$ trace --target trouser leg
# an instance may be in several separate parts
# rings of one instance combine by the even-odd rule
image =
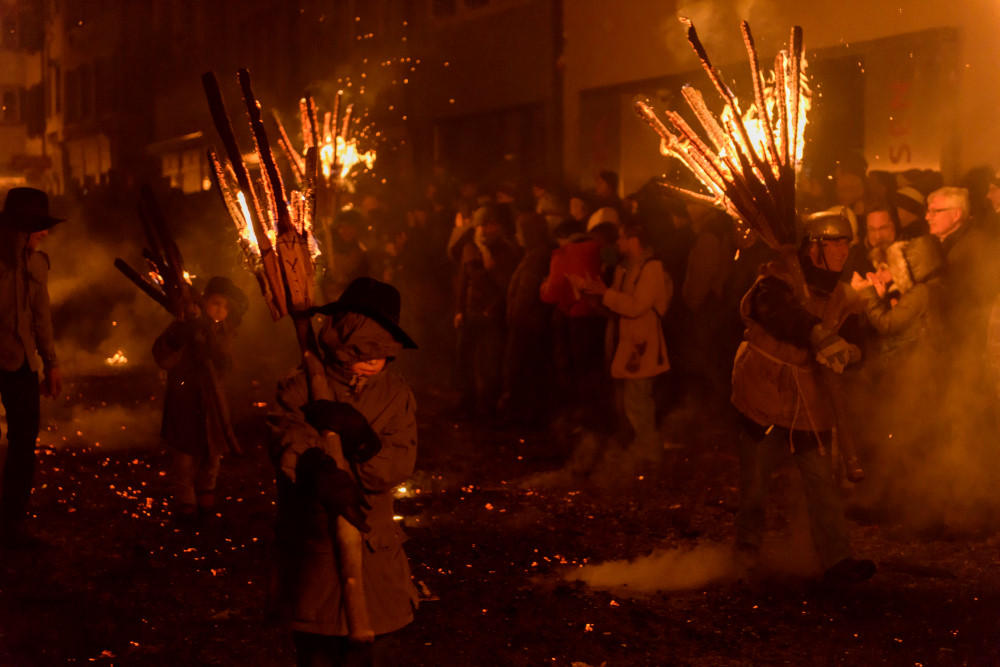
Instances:
[[[218,475],[221,465],[221,455],[205,454],[201,459],[194,481],[194,487],[198,508],[204,510],[211,510],[215,503],[215,492]]]
[[[801,476],[813,541],[823,567],[828,568],[851,554],[849,537],[844,512],[842,499],[833,478],[831,467],[828,458],[821,454],[817,446],[806,450],[797,449],[794,457]]]
[[[659,451],[661,447],[659,440],[655,417],[655,404],[652,392],[654,378],[625,378],[623,385],[624,412],[635,433],[635,446],[647,452]]]
[[[38,374],[30,369],[26,360],[21,368],[14,372],[0,371],[0,396],[6,412],[8,427],[8,450],[3,472],[3,483],[0,495],[0,523],[10,525],[24,520],[27,514],[33,482],[36,459],[35,449],[40,425],[40,398]]]
[[[171,449],[171,462],[169,476],[169,482],[172,500],[176,509],[182,509],[193,510],[196,505],[196,499],[195,480],[198,473],[200,462],[196,457],[176,449]]]
[[[765,501],[768,492],[771,475],[787,445],[787,430],[773,427],[770,432],[766,432],[764,427],[747,421],[739,436],[737,445],[740,464],[740,508],[735,518],[736,544],[759,549],[762,542],[766,527]]]

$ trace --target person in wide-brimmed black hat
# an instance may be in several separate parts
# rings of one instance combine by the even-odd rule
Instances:
[[[40,424],[40,395],[55,397],[60,393],[62,381],[55,349],[47,283],[49,259],[38,247],[51,227],[63,219],[50,215],[48,196],[35,188],[19,187],[9,190],[0,214],[0,395],[7,412],[9,449],[3,473],[2,494],[0,498],[0,546],[12,548],[32,547],[39,543],[26,526],[35,462],[35,446]],[[38,372],[40,367],[44,373],[40,383]]]
[[[277,410],[270,418],[274,439],[272,457],[278,468],[278,496],[274,612],[293,631],[299,664],[348,664],[343,660],[351,649],[339,577],[337,550],[328,527],[336,516],[342,516],[361,530],[365,544],[362,550],[363,585],[375,641],[374,654],[382,652],[383,636],[411,623],[418,598],[413,584],[399,525],[393,519],[393,490],[412,475],[416,457],[417,433],[414,396],[402,379],[386,371],[387,362],[417,343],[399,326],[401,296],[393,286],[368,277],[352,280],[338,300],[313,310],[327,316],[318,336],[332,400],[311,401],[306,375],[301,371],[279,384]],[[331,457],[324,431],[337,433],[352,472],[340,469]]]

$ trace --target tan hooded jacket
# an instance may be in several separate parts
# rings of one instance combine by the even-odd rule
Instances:
[[[368,318],[351,312],[338,326],[326,326],[320,335],[326,358],[326,377],[335,400],[348,403],[365,416],[382,441],[381,451],[371,460],[354,466],[354,472],[372,508],[366,514],[371,533],[362,533],[364,591],[375,635],[395,631],[411,622],[418,599],[403,546],[405,536],[393,516],[394,490],[413,475],[417,446],[416,403],[412,393],[401,379],[384,371],[364,379],[349,374],[350,361],[394,356],[401,348],[384,329]],[[342,602],[330,516],[295,483],[298,457],[311,447],[324,448],[325,439],[305,421],[302,408],[310,399],[305,373],[300,371],[278,384],[278,407],[269,419],[273,435],[272,457],[278,470],[279,497],[276,536],[278,563],[271,601],[278,616],[294,630],[334,636],[346,636],[349,632]]]

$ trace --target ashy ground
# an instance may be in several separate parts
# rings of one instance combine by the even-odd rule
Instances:
[[[776,479],[764,568],[750,580],[735,577],[729,551],[737,494],[732,429],[689,407],[675,412],[664,427],[675,446],[658,463],[631,462],[622,450],[562,424],[531,431],[448,420],[449,395],[420,389],[420,451],[417,474],[399,493],[397,508],[409,537],[407,548],[422,601],[415,623],[396,636],[394,664],[404,667],[757,665],[1000,665],[1000,554],[993,530],[925,535],[882,522],[851,523],[856,550],[877,562],[880,571],[871,581],[845,590],[822,586],[808,544],[795,471],[788,467]],[[20,667],[74,664],[165,666],[295,664],[289,635],[267,619],[266,603],[275,492],[262,426],[274,386],[257,386],[232,400],[246,454],[223,463],[219,516],[196,532],[171,525],[164,498],[166,457],[156,442],[160,389],[157,373],[140,369],[116,376],[72,379],[57,409],[47,408],[35,497],[36,525],[48,544],[38,551],[0,553],[0,664]]]

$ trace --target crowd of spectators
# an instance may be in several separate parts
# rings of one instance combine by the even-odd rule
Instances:
[[[654,180],[623,197],[617,173],[602,170],[587,190],[564,189],[543,178],[487,184],[457,181],[437,170],[434,181],[408,202],[368,194],[334,220],[333,270],[322,280],[327,301],[354,277],[367,274],[397,286],[407,306],[405,325],[442,372],[434,379],[455,393],[455,417],[539,427],[562,424],[629,441],[655,439],[644,451],[655,458],[665,439],[654,434],[664,417],[686,401],[709,414],[730,415],[732,358],[744,336],[739,304],[764,264],[777,253],[720,210],[680,198]],[[802,213],[836,209],[850,220],[854,233],[842,279],[857,301],[855,325],[866,359],[849,379],[867,465],[875,472],[903,464],[900,448],[926,453],[936,442],[973,439],[984,423],[994,424],[1000,389],[1000,318],[995,246],[1000,235],[1000,180],[991,168],[974,169],[952,187],[939,172],[912,170],[895,173],[869,170],[860,156],[841,159],[829,178],[799,177],[798,205]],[[621,318],[636,316],[635,308],[652,311],[662,330],[663,356],[643,382],[654,412],[653,433],[640,433],[628,406],[629,374],[613,365],[620,351]],[[634,294],[638,278],[649,281],[648,261],[656,261],[657,305]],[[896,489],[873,483],[874,502],[884,509]],[[933,419],[914,422],[913,414],[934,415]],[[640,239],[631,255],[629,239]]]

